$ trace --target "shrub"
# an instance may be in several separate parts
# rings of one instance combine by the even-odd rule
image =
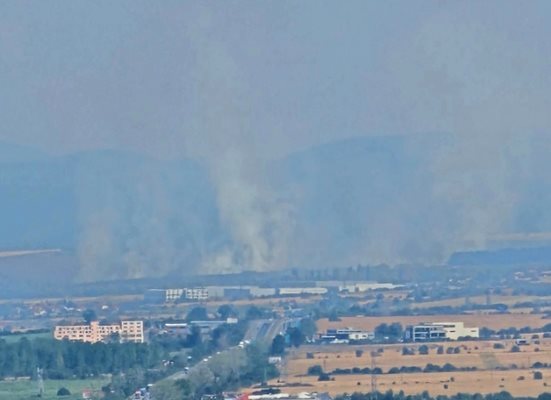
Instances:
[[[322,365],[313,365],[308,368],[307,373],[309,375],[319,375],[323,374],[323,368],[320,366]]]
[[[310,352],[307,352],[306,354],[306,358],[309,359],[314,359],[314,353]]]
[[[63,387],[57,391],[57,396],[70,396],[71,394],[71,393],[67,388]]]
[[[494,349],[503,349],[506,347],[501,343],[494,343],[493,346]]]
[[[402,355],[413,355],[415,354],[413,349],[407,347],[403,347],[402,350]]]
[[[511,352],[514,353],[519,352],[521,351],[519,346],[515,345],[513,345],[511,349]]]
[[[541,380],[543,379],[543,375],[541,371],[535,371],[533,375],[534,380]]]
[[[359,349],[355,351],[355,356],[359,358],[362,357],[363,353],[363,350],[359,350]]]
[[[318,381],[330,381],[331,379],[330,375],[326,373],[321,373],[318,378]]]
[[[444,347],[442,346],[438,346],[437,350],[437,354],[444,354]]]
[[[426,355],[429,353],[429,347],[426,345],[422,345],[418,348],[419,354]]]

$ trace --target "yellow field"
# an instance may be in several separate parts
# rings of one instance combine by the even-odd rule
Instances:
[[[525,296],[503,295],[491,295],[491,302],[495,304],[504,304],[508,306],[512,306],[518,303],[537,301],[551,301],[551,296]],[[451,306],[455,307],[464,305],[466,300],[464,296],[460,298],[455,298],[435,301],[414,303],[414,308],[425,308],[436,307]],[[469,302],[472,304],[486,304],[486,296],[474,296],[469,298]],[[513,312],[514,308],[509,311]]]
[[[457,315],[431,315],[409,316],[362,317],[342,317],[340,321],[333,322],[326,319],[320,319],[317,323],[319,332],[324,332],[328,329],[333,328],[338,328],[351,327],[373,331],[377,325],[384,323],[400,322],[403,326],[425,322],[452,321],[463,321],[466,326],[472,326],[485,327],[496,330],[512,327],[521,328],[527,326],[534,328],[538,328],[543,326],[548,323],[551,323],[551,319],[543,319],[543,314],[516,314],[479,314]]]
[[[476,367],[477,371],[457,372],[385,374],[376,376],[379,390],[403,390],[409,394],[419,393],[427,389],[432,395],[471,392],[489,393],[506,390],[515,395],[535,396],[545,391],[544,382],[551,386],[551,370],[542,369],[544,380],[534,381],[531,366],[536,362],[551,363],[551,339],[540,339],[540,345],[521,346],[521,351],[515,354],[510,351],[514,344],[513,340],[498,341],[504,345],[506,349],[493,349],[494,342],[486,341],[451,342],[429,344],[429,354],[402,355],[403,346],[418,347],[418,344],[373,345],[353,346],[346,345],[310,346],[291,352],[286,358],[286,362],[282,369],[281,379],[270,383],[280,387],[283,392],[297,393],[303,391],[327,391],[333,394],[348,392],[370,390],[370,375],[361,374],[341,375],[331,375],[334,380],[327,382],[318,382],[316,377],[306,376],[309,366],[320,365],[327,373],[339,368],[372,367],[371,352],[384,349],[375,359],[376,366],[387,372],[391,367],[410,366],[424,367],[429,363],[441,366],[448,363],[458,367]],[[460,354],[437,354],[436,350],[438,346],[443,346],[445,351],[448,347],[461,347]],[[498,371],[499,368],[510,368],[515,364],[517,369]],[[355,350],[363,350],[362,357],[356,357]],[[313,353],[314,359],[307,359],[306,352]],[[522,375],[525,379],[519,380]],[[445,383],[449,388],[444,388]]]
[[[484,394],[500,392],[505,390],[516,396],[527,396],[536,397],[541,393],[550,391],[551,379],[551,370],[542,370],[544,379],[539,381],[533,380],[531,370],[518,370],[516,371],[485,371],[475,372],[427,373],[420,373],[389,375],[382,375],[377,377],[377,389],[383,392],[391,389],[396,392],[402,390],[407,394],[418,394],[426,390],[432,395],[452,395],[458,393],[480,393]],[[284,393],[297,393],[308,391],[328,392],[332,395],[357,392],[369,392],[371,388],[369,375],[340,375],[334,377],[335,381],[323,382],[318,382],[316,377],[304,377],[297,380],[287,380],[287,382],[299,382],[304,385],[290,387],[273,379],[270,384],[281,389]],[[518,377],[526,378],[521,381]],[[449,385],[446,390],[444,385]],[[451,378],[455,379],[452,383]]]

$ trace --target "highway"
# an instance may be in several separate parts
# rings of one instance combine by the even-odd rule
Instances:
[[[250,321],[248,329],[244,337],[243,342],[264,341],[270,343],[276,335],[285,331],[290,320],[286,319],[265,319],[261,320],[256,320]],[[181,370],[166,378],[174,380],[182,379],[187,376],[188,371]],[[208,364],[210,359],[202,360],[189,369],[195,368],[203,364]],[[221,353],[243,349],[238,345],[222,351]]]

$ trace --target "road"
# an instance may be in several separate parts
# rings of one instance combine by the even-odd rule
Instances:
[[[245,336],[245,340],[253,341],[257,341],[261,340],[271,342],[276,335],[281,333],[285,331],[288,321],[289,320],[283,319],[265,319],[261,320],[250,321],[249,327]]]
[[[267,341],[269,344],[277,334],[284,332],[289,322],[287,319],[265,319],[259,320],[250,321],[247,331],[244,337],[244,341],[254,342],[255,341]],[[185,378],[188,373],[184,370],[175,373],[167,378],[166,379],[176,380]],[[194,365],[191,369],[195,368],[210,361],[208,358],[207,361],[203,360]],[[242,349],[238,346],[234,346],[222,351],[222,353],[238,349]]]

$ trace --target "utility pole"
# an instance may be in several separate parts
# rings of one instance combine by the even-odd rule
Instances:
[[[38,397],[42,397],[44,393],[44,384],[42,374],[43,372],[41,368],[37,367],[37,383]]]
[[[376,357],[377,353],[375,351],[371,351],[370,356],[371,354],[371,400],[376,400],[377,398],[377,377],[375,373],[376,363]]]

